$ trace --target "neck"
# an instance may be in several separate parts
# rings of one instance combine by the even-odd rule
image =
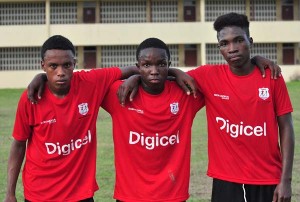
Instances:
[[[233,74],[240,76],[244,76],[250,74],[254,69],[254,65],[250,62],[252,61],[248,60],[247,63],[246,63],[242,65],[237,66],[233,65],[230,65],[230,70],[231,70]]]

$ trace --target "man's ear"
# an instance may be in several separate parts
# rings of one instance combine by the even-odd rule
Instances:
[[[45,69],[45,64],[43,60],[41,60],[41,67],[44,72],[46,72]]]
[[[168,67],[172,66],[171,65],[171,61],[168,62]]]
[[[249,37],[250,46],[254,45],[253,44],[253,38],[251,37]]]
[[[136,66],[139,70],[140,67],[138,63],[135,63]]]

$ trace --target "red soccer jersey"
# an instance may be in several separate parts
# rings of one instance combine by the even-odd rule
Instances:
[[[266,78],[262,78],[260,71],[256,67],[251,74],[244,76],[236,76],[230,70],[228,65],[207,65],[188,72],[197,82],[205,98],[208,127],[208,147],[209,161],[207,174],[214,178],[233,182],[249,184],[276,184],[280,181],[282,163],[280,150],[278,140],[278,126],[276,117],[293,111],[285,83],[282,77],[275,80],[271,80],[269,68],[266,71]]]
[[[119,200],[128,202],[155,201],[175,202],[187,200],[189,196],[188,192],[190,171],[191,132],[192,124],[195,114],[204,104],[203,98],[199,95],[197,99],[192,96],[188,96],[178,87],[176,83],[167,81],[163,92],[158,95],[152,95],[147,93],[140,87],[138,93],[132,102],[127,102],[125,107],[120,106],[116,94],[118,88],[121,83],[115,82],[105,98],[102,106],[111,114],[113,123],[113,132],[115,156],[116,180],[115,187],[114,198]]]
[[[121,77],[121,71],[117,68],[108,68],[104,69],[92,70],[88,72],[83,71],[74,73],[71,83],[71,89],[67,96],[62,99],[56,97],[46,88],[41,100],[35,106],[28,101],[26,90],[22,95],[19,102],[14,129],[13,136],[16,140],[24,141],[28,140],[26,155],[26,159],[23,171],[23,181],[25,198],[31,201],[76,201],[91,197],[93,196],[98,187],[95,177],[96,163],[96,123],[99,107],[104,96],[113,82]]]

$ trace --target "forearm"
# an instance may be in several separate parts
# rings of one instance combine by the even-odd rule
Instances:
[[[121,79],[126,79],[133,75],[138,74],[139,74],[139,71],[137,67],[135,66],[126,66],[128,67],[124,67],[120,68],[122,72],[122,73]]]
[[[293,159],[294,155],[294,141],[291,140],[291,138],[283,138],[281,141],[281,145],[285,145],[283,146],[282,147],[282,170],[281,181],[291,182],[292,178]]]
[[[281,181],[284,182],[291,182],[292,178],[292,173],[294,154],[294,144],[295,146],[294,138],[294,134],[292,122],[291,117],[291,115],[284,115],[288,117],[288,121],[285,121],[280,123],[280,118],[278,119],[279,121],[280,142],[281,147],[282,159],[282,170]]]
[[[7,196],[15,196],[16,185],[22,164],[25,154],[26,146],[26,142],[22,142],[16,141],[14,140],[12,144],[9,158],[8,162],[7,177]]]

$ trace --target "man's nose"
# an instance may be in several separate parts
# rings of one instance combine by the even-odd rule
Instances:
[[[57,71],[57,75],[60,76],[65,75],[65,69],[60,65],[59,65],[56,70]]]
[[[160,71],[158,71],[158,67],[156,65],[152,65],[151,68],[151,74],[156,74]]]

